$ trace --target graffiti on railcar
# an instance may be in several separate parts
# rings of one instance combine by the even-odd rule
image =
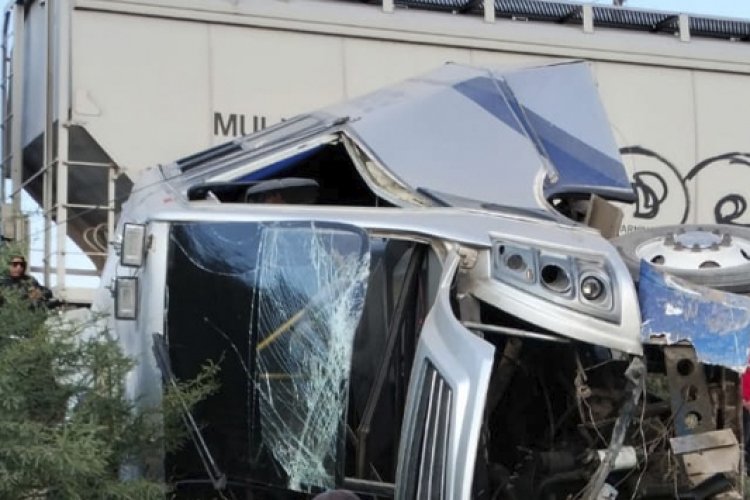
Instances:
[[[695,165],[688,173],[685,178],[686,183],[694,182],[701,186],[701,197],[708,197],[713,208],[713,214],[715,222],[719,223],[739,225],[750,227],[750,213],[747,213],[747,198],[750,194],[750,153],[733,152],[715,156],[702,161]]]
[[[641,228],[638,222],[645,224],[657,219],[659,224],[673,224],[686,223],[692,209],[697,208],[699,213],[697,222],[730,224],[750,227],[750,216],[747,199],[750,195],[750,153],[730,152],[703,159],[682,175],[679,168],[665,156],[643,146],[637,145],[620,148],[620,152],[626,162],[630,158],[634,159],[635,170],[632,176],[632,183],[638,199],[631,209],[632,224],[623,225],[622,233]],[[695,199],[697,191],[701,200]]]

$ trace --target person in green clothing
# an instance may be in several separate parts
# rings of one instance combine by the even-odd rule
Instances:
[[[0,280],[0,288],[16,293],[20,296],[29,300],[32,305],[37,306],[47,305],[52,298],[52,292],[47,288],[41,285],[34,277],[27,274],[27,269],[28,265],[24,256],[19,254],[11,255],[7,272]]]

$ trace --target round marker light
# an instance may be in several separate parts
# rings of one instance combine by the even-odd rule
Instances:
[[[584,278],[581,282],[581,293],[584,298],[590,301],[594,301],[601,297],[604,291],[604,285],[600,279],[594,276],[589,276]]]

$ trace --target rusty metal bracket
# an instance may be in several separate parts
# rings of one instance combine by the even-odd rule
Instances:
[[[669,389],[671,407],[674,418],[675,432],[677,436],[691,435],[716,430],[716,424],[711,400],[702,364],[698,361],[694,348],[690,345],[672,345],[663,348],[666,372]]]

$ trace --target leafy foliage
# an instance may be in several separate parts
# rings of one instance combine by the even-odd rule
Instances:
[[[161,407],[137,411],[136,406],[126,395],[125,378],[134,363],[123,355],[116,340],[106,331],[59,320],[42,309],[31,307],[23,297],[5,293],[0,312],[0,498],[27,499],[133,499],[163,498],[167,487],[157,480],[160,464],[159,459],[165,449],[171,449],[183,443],[185,432],[179,416],[183,404],[190,407],[215,390],[216,367],[212,365],[205,368],[198,378],[166,392]],[[143,479],[123,481],[123,472],[135,466]]]

